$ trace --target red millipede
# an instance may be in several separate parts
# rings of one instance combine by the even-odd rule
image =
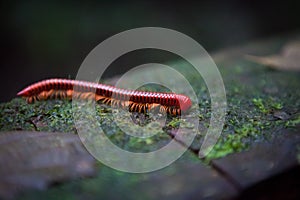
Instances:
[[[21,91],[16,95],[26,97],[28,104],[38,100],[43,100],[59,98],[60,99],[70,99],[74,98],[83,99],[93,99],[99,102],[116,107],[128,108],[130,112],[141,112],[145,113],[152,110],[157,110],[162,113],[166,113],[175,116],[179,115],[183,112],[185,112],[191,107],[192,103],[189,97],[181,94],[156,92],[149,92],[134,90],[123,89],[108,85],[84,81],[61,79],[48,79],[32,84]]]

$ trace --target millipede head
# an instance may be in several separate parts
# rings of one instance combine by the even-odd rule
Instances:
[[[192,105],[192,102],[189,97],[185,96],[186,95],[176,94],[176,98],[178,99],[181,111],[183,111],[183,112],[188,110]]]

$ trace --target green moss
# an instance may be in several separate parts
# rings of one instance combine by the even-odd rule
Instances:
[[[242,151],[249,148],[254,143],[258,141],[262,141],[272,137],[272,133],[274,130],[284,128],[284,125],[289,124],[295,124],[291,120],[289,121],[279,120],[272,117],[273,111],[279,109],[283,109],[282,103],[279,103],[271,97],[266,95],[261,98],[238,98],[240,99],[233,98],[228,100],[228,106],[229,110],[222,135],[207,157],[206,156],[205,161],[209,163],[213,159],[223,157],[229,154]],[[257,95],[254,92],[253,95]]]
[[[300,115],[299,115],[293,119],[288,120],[285,124],[285,127],[290,128],[296,127],[296,126],[300,124]]]
[[[279,102],[275,103],[274,102],[271,106],[275,109],[279,110],[283,108],[283,105]]]
[[[263,100],[260,98],[256,99],[258,98],[253,98],[252,101],[257,108],[263,113],[264,113],[264,114],[269,112],[270,111],[266,109],[264,105]]]
[[[253,98],[252,101],[253,103],[260,111],[261,112],[265,114],[272,112],[273,109],[278,110],[282,109],[283,107],[283,106],[281,102],[277,102],[271,97],[268,99],[263,100],[262,98]]]
[[[273,137],[274,131],[277,135],[284,131],[278,131],[288,128],[292,128],[299,124],[300,100],[300,92],[299,88],[300,80],[297,74],[279,71],[269,71],[263,66],[256,65],[250,62],[251,66],[246,66],[248,63],[240,61],[242,63],[232,67],[229,69],[224,67],[221,71],[225,82],[228,104],[226,121],[221,136],[216,144],[205,160],[208,164],[212,160],[218,158],[223,157],[229,154],[242,151],[247,149],[257,142],[269,140]],[[288,119],[280,119],[273,116],[274,113],[279,110],[286,113],[292,117]],[[205,114],[201,113],[199,119],[206,120]],[[235,73],[237,67],[238,77]],[[246,69],[241,70],[241,65]]]
[[[181,120],[177,118],[174,118],[173,120],[168,123],[168,127],[169,126],[173,128],[178,128],[180,124]]]

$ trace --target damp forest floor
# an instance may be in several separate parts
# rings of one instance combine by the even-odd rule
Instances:
[[[264,64],[252,62],[245,58],[245,54],[263,55],[274,54],[280,51],[289,38],[274,38],[215,53],[213,57],[223,78],[227,100],[227,105],[225,123],[221,134],[212,150],[204,157],[199,158],[198,154],[208,129],[211,115],[210,97],[206,86],[200,75],[195,73],[189,64],[182,60],[168,63],[183,74],[192,86],[199,103],[193,105],[193,110],[180,118],[151,113],[147,115],[129,112],[90,102],[79,102],[79,107],[75,107],[69,100],[52,100],[36,102],[28,105],[25,100],[20,98],[13,99],[9,102],[0,104],[0,132],[8,134],[12,131],[32,131],[81,135],[86,133],[97,135],[98,131],[103,131],[113,144],[127,151],[146,153],[159,149],[170,143],[176,134],[179,128],[183,128],[181,134],[196,134],[192,144],[187,144],[183,141],[175,141],[188,150],[178,159],[162,169],[148,173],[126,173],[111,168],[96,160],[95,167],[97,172],[90,177],[79,177],[69,180],[62,180],[50,184],[46,188],[22,190],[22,195],[16,195],[18,199],[78,199],[152,199],[156,198],[173,199],[226,199],[250,197],[271,197],[275,199],[281,197],[298,197],[297,188],[287,186],[285,182],[299,186],[299,178],[300,143],[300,72],[272,69]],[[157,85],[146,85],[139,89],[151,91],[165,91],[165,88]],[[179,92],[189,95],[189,91],[176,83],[173,79],[168,79],[169,83],[175,85]],[[158,77],[154,70],[149,68],[142,71],[148,77]],[[190,121],[191,117],[197,119],[197,126]],[[111,84],[115,82],[115,78],[104,82]],[[84,111],[77,110],[88,105]],[[287,192],[291,196],[280,196]],[[100,146],[102,141],[94,140]]]

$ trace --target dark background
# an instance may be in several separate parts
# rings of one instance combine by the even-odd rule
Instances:
[[[0,11],[1,21],[1,63],[0,102],[8,101],[15,96],[18,91],[33,82],[52,77],[75,78],[78,68],[85,57],[94,47],[107,38],[122,31],[139,27],[152,26],[170,28],[181,32],[195,39],[210,53],[217,50],[231,46],[245,44],[253,40],[266,38],[296,31],[300,29],[300,5],[295,1],[270,2],[258,1],[236,1],[232,0],[222,1],[214,1],[210,0],[202,1],[132,1],[125,2],[121,1],[84,1],[44,1],[32,0],[30,1],[10,1],[6,3],[2,2]],[[149,59],[143,55],[132,55],[122,61],[118,68],[113,68],[106,76],[121,73],[134,64],[151,61],[151,55]]]

